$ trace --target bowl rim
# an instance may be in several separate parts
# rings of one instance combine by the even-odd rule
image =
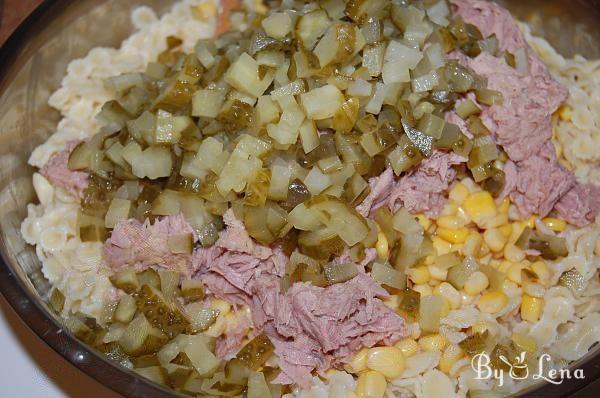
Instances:
[[[0,251],[0,293],[23,322],[35,335],[72,365],[104,386],[123,396],[168,397],[184,396],[175,391],[165,388],[146,379],[110,360],[106,356],[79,340],[63,327],[25,284],[13,271],[11,263],[4,251]],[[8,83],[8,73],[14,66],[25,44],[48,25],[54,15],[60,14],[61,8],[74,2],[67,0],[43,0],[17,27],[0,48],[0,96]],[[595,355],[588,355],[575,362],[576,368],[583,370],[586,379],[571,379],[556,385],[549,383],[535,384],[516,394],[512,397],[567,397],[589,385],[600,377],[600,349]]]

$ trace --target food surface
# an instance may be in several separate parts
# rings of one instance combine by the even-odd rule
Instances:
[[[131,11],[136,31],[117,49],[98,48],[70,64],[62,85],[49,100],[64,115],[54,134],[31,154],[30,163],[39,169],[32,177],[40,204],[29,204],[21,234],[36,250],[53,289],[48,300],[74,334],[119,363],[184,394],[205,397],[493,397],[511,394],[535,382],[532,377],[510,377],[521,368],[537,374],[540,355],[551,355],[545,371],[565,368],[600,341],[599,279],[600,231],[596,219],[600,206],[600,168],[592,148],[600,124],[597,118],[599,60],[565,59],[494,2],[479,0],[399,1],[357,0],[212,2],[183,0],[160,18],[146,6]],[[488,356],[492,368],[506,372],[499,378],[478,378],[470,360],[480,352]]]

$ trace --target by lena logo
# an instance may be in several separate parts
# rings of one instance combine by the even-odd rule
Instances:
[[[522,352],[514,358],[514,361],[509,360],[506,356],[500,354],[498,358],[507,366],[503,367],[509,370],[507,371],[502,368],[492,367],[490,357],[486,352],[481,352],[472,358],[471,365],[476,374],[476,379],[483,380],[494,379],[498,381],[498,386],[503,386],[505,377],[508,371],[508,377],[514,380],[524,380],[531,376],[533,380],[543,380],[556,385],[560,384],[566,379],[584,379],[583,369],[576,369],[572,371],[569,369],[546,369],[548,364],[551,360],[550,354],[542,354],[539,358],[537,369],[530,374],[528,363],[526,361],[526,352]]]

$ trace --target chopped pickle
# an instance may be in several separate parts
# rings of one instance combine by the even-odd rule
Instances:
[[[486,351],[488,344],[489,333],[486,329],[486,331],[482,333],[475,333],[469,336],[459,343],[460,348],[466,353],[471,356],[479,354]]]
[[[225,110],[218,115],[217,120],[223,125],[226,130],[231,132],[240,130],[248,127],[252,123],[253,117],[253,110],[252,106],[239,100],[234,100],[230,107]]]
[[[199,301],[203,299],[205,295],[205,290],[204,285],[202,281],[198,279],[184,279],[181,284],[181,291],[182,297],[189,301]]]
[[[139,282],[140,287],[144,285],[148,285],[156,289],[160,289],[160,276],[153,268],[149,268],[137,274],[137,278]]]
[[[546,259],[554,260],[560,257],[564,257],[568,255],[568,252],[565,238],[544,234],[536,234],[529,239],[529,248],[540,252],[542,257]]]
[[[263,366],[272,354],[274,350],[274,346],[265,334],[260,334],[254,338],[241,349],[236,356],[239,361],[249,369],[256,371],[262,366]]]
[[[169,302],[159,290],[149,285],[145,284],[140,289],[134,296],[138,310],[146,317],[148,322],[154,327],[159,329],[170,339],[186,331],[190,325],[190,321],[178,307],[176,303]]]
[[[414,321],[419,319],[421,296],[421,294],[411,289],[405,289],[401,294],[401,299],[398,310],[400,314]]]
[[[580,295],[586,287],[587,283],[584,276],[575,269],[571,269],[571,270],[564,272],[560,277],[558,281],[559,285],[569,288],[575,294]]]
[[[49,303],[52,308],[53,309],[57,312],[60,313],[63,311],[65,302],[65,297],[63,293],[58,289],[57,288],[53,288],[49,298]]]
[[[112,283],[118,288],[121,289],[127,293],[132,293],[138,290],[141,285],[140,284],[137,276],[133,268],[127,268],[118,272],[110,278]]]
[[[353,278],[358,274],[358,270],[356,264],[350,263],[346,263],[342,264],[330,264],[326,265],[323,269],[325,277],[330,285],[338,283],[342,283],[347,281]]]

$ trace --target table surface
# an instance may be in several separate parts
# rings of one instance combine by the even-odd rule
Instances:
[[[80,371],[51,349],[26,326],[0,295],[0,360],[0,369],[11,369],[10,372],[0,372],[0,384],[8,397],[35,397],[42,396],[46,398],[82,397],[91,398],[116,398],[121,397],[97,382]],[[17,26],[42,0],[0,0],[0,46]],[[577,398],[598,397],[598,391],[593,385],[572,397]]]

